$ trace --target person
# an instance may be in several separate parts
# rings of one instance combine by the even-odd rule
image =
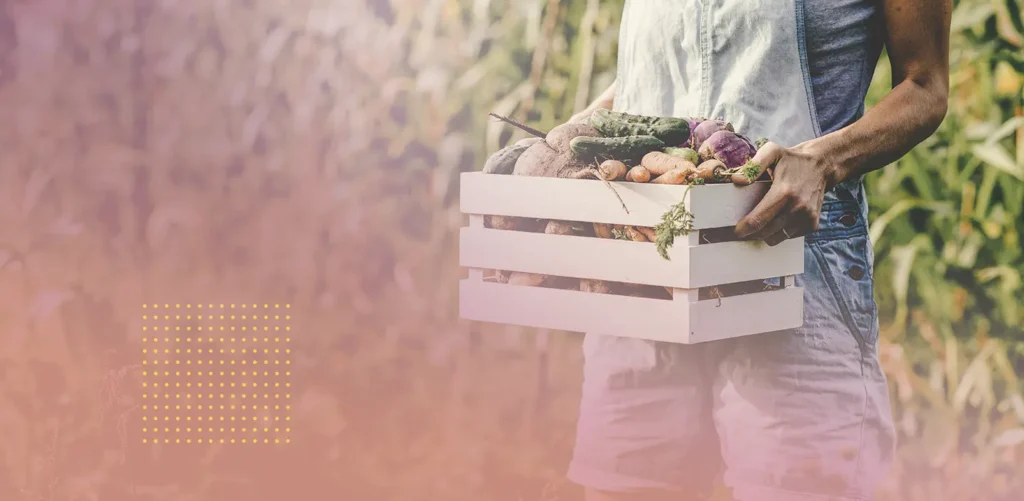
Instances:
[[[763,200],[734,228],[738,235],[776,244],[788,238],[805,237],[805,271],[795,282],[805,290],[803,327],[693,346],[589,334],[584,339],[584,378],[574,453],[567,478],[584,487],[587,501],[708,500],[719,474],[737,501],[870,500],[890,467],[895,451],[895,436],[885,376],[879,362],[877,307],[873,298],[873,255],[867,232],[867,208],[862,176],[900,158],[937,129],[947,110],[951,0],[626,0],[620,28],[617,75],[613,85],[572,121],[581,121],[598,108],[655,116],[725,118],[748,137],[770,137],[753,160],[771,171],[773,183]],[[884,46],[892,68],[892,90],[866,113],[864,98]]]

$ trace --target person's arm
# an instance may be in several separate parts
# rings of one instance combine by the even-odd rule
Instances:
[[[886,45],[891,64],[894,85],[892,91],[856,122],[840,130],[789,148],[768,143],[753,158],[762,169],[774,167],[772,187],[758,206],[736,226],[736,235],[765,241],[774,246],[785,239],[802,236],[816,229],[825,192],[844,180],[876,170],[900,158],[937,130],[947,111],[949,72],[949,43],[951,0],[881,0],[887,34]],[[748,184],[747,177],[737,173],[733,180],[739,184]]]
[[[612,109],[615,92],[615,81],[605,91],[586,108],[573,116],[569,121],[571,123],[581,122],[587,118],[596,110],[601,108],[608,109]]]

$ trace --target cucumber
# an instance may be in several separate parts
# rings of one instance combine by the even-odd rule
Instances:
[[[585,137],[576,137],[570,143],[571,150],[577,157],[584,161],[615,159],[627,163],[640,161],[648,152],[665,149],[665,143],[656,137],[649,135],[634,135],[625,137],[605,137],[601,138]]]
[[[590,116],[590,124],[602,134],[607,137],[620,137],[646,135],[654,136],[666,143],[672,145],[681,145],[689,139],[691,131],[687,120],[671,117],[655,117],[636,115],[610,111],[605,109],[598,109]]]

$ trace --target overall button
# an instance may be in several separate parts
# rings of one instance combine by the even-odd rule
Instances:
[[[843,213],[839,219],[840,223],[847,227],[851,227],[855,225],[857,220],[856,214],[852,212]]]
[[[864,276],[865,270],[861,267],[857,265],[852,265],[848,270],[848,275],[855,280],[861,280]]]

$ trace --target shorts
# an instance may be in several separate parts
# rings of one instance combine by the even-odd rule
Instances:
[[[825,200],[818,230],[805,238],[805,271],[795,282],[805,288],[804,321],[802,328],[695,345],[683,345],[620,337],[589,335],[584,339],[584,379],[576,446],[567,477],[575,483],[599,490],[624,493],[651,489],[681,491],[700,498],[710,496],[719,473],[738,501],[812,500],[869,500],[893,460],[895,437],[886,379],[877,357],[878,321],[873,292],[873,256],[868,237],[862,187],[858,190],[834,190]]]

